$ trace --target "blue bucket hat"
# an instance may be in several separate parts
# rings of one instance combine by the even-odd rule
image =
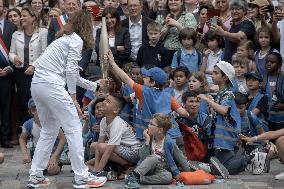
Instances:
[[[160,85],[166,84],[165,83],[167,80],[167,75],[161,68],[157,67],[154,67],[148,70],[144,68],[141,69],[142,76],[143,75],[148,77],[152,77],[150,78],[152,79]]]

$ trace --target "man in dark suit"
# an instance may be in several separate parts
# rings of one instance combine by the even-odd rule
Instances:
[[[1,49],[2,49],[1,53],[0,60],[0,85],[1,89],[0,90],[0,112],[1,116],[0,131],[0,142],[2,147],[5,148],[12,148],[13,146],[8,139],[9,139],[9,137],[11,126],[11,99],[12,83],[12,79],[11,74],[13,71],[9,61],[5,58],[5,52],[8,53],[7,51],[3,50],[3,49],[7,49],[9,51],[11,43],[12,35],[17,29],[15,25],[10,22],[6,20],[4,20],[4,14],[3,16],[4,9],[3,4],[3,0],[0,0],[0,37],[3,43]]]
[[[147,31],[147,26],[152,20],[149,18],[141,15],[142,9],[142,0],[128,0],[127,5],[127,6],[129,13],[129,18],[122,21],[122,26],[127,28],[129,29],[131,45],[132,46],[130,58],[131,61],[136,61],[137,55],[139,49],[142,44],[147,44],[148,40]]]
[[[53,18],[48,29],[48,35],[47,37],[48,45],[52,43],[55,39],[55,36],[58,31],[63,27],[62,23],[64,22],[68,22],[68,17],[69,17],[75,12],[79,10],[80,10],[81,5],[80,0],[64,0],[65,14],[60,18],[64,18],[63,22],[59,23],[57,18]],[[78,62],[80,69],[80,74],[84,79],[84,73],[87,67],[91,57],[92,53],[92,49],[87,49],[83,51],[82,52],[82,59]],[[77,87],[77,99],[80,105],[82,106],[82,100],[85,90],[80,87]]]

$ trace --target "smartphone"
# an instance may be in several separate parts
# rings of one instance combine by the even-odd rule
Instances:
[[[218,22],[217,17],[212,17],[210,20],[210,24],[213,25],[218,25]]]
[[[267,12],[274,12],[274,6],[272,5],[268,5],[267,8]]]
[[[203,34],[203,28],[202,27],[198,27],[197,30],[198,33]]]
[[[92,14],[94,18],[95,21],[101,21],[102,19],[101,15],[100,14],[100,7],[97,5],[94,5],[90,6],[92,10]]]
[[[209,20],[214,17],[216,17],[214,16],[220,17],[220,10],[218,9],[208,9],[207,12],[207,19]]]

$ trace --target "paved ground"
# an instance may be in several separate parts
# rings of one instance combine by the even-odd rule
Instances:
[[[187,186],[183,188],[198,189],[208,189],[206,188],[215,189],[284,189],[284,181],[275,181],[273,175],[274,175],[284,171],[284,165],[277,160],[273,160],[271,163],[271,170],[269,174],[265,174],[257,176],[251,175],[249,173],[245,172],[237,176],[233,176],[227,180],[216,180],[220,182],[205,186]],[[0,165],[0,189],[21,189],[26,188],[25,186],[27,182],[28,177],[28,173],[29,167],[22,164],[22,157],[20,151],[21,150],[17,147],[11,150],[6,150],[0,149],[0,151],[4,151],[5,155],[5,163]],[[53,177],[49,177],[52,182],[48,188],[53,189],[67,189],[72,188],[71,181],[72,183],[73,175],[70,171],[70,166],[64,166],[61,174],[57,176]],[[112,181],[105,184],[103,188],[110,189],[123,189],[123,181]],[[173,185],[167,186],[143,186],[140,188],[155,189],[163,189],[180,188]]]

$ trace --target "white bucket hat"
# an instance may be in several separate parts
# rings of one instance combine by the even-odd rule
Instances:
[[[224,72],[226,76],[227,76],[233,86],[233,81],[235,77],[235,71],[233,66],[229,63],[225,61],[220,61],[215,65],[223,72]]]

